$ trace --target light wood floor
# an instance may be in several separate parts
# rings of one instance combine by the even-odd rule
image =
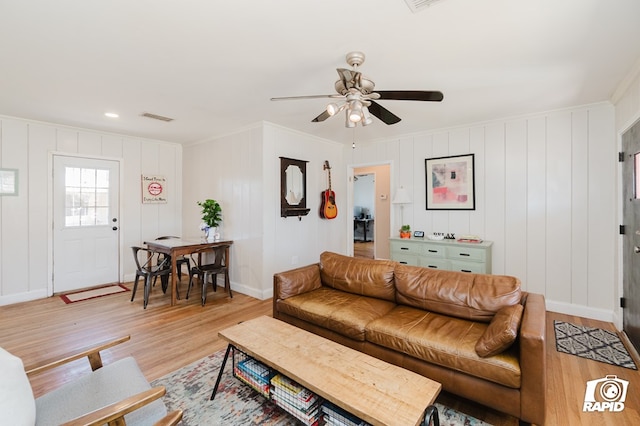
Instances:
[[[173,308],[169,306],[168,296],[163,295],[157,286],[153,291],[147,311],[142,309],[142,295],[138,294],[134,303],[129,302],[130,292],[67,305],[57,297],[0,307],[0,346],[21,357],[27,366],[45,357],[68,352],[70,348],[84,347],[90,343],[121,335],[131,335],[131,341],[104,352],[105,363],[130,355],[135,357],[148,379],[153,380],[225,347],[226,343],[217,337],[218,330],[261,315],[272,315],[272,300],[260,301],[238,293],[230,300],[224,291],[210,292],[205,308],[199,304],[199,292],[195,291],[190,300],[182,300]],[[549,312],[547,316],[547,368],[547,425],[640,425],[640,372],[559,353],[555,350],[553,320],[557,319],[614,330],[612,324]],[[617,413],[582,413],[586,381],[602,378],[607,375],[615,375],[630,382],[624,411]],[[495,425],[517,425],[517,419],[444,393],[437,399],[442,403]],[[82,360],[34,378],[32,383],[36,397],[89,370],[87,361]]]

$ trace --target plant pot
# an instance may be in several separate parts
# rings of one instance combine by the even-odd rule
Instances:
[[[410,239],[411,235],[411,232],[409,231],[406,232],[400,231],[400,238],[405,239]]]

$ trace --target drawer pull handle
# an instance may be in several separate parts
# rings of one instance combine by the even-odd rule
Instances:
[[[470,273],[473,271],[469,270],[461,270],[461,272],[465,272]]]
[[[430,265],[427,267],[434,269],[438,269],[438,267],[434,265]]]
[[[438,250],[433,250],[429,249],[428,252],[433,253],[438,253]]]
[[[409,248],[407,247],[402,247],[399,249],[404,250],[409,250]]]
[[[467,256],[467,257],[471,255],[467,253],[460,253],[460,256]]]
[[[399,263],[401,264],[405,264],[406,266],[407,262],[403,261],[400,261]]]

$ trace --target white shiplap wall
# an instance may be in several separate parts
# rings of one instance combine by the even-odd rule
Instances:
[[[0,197],[0,305],[46,297],[51,290],[51,227],[49,210],[51,206],[49,198],[51,182],[48,175],[52,152],[121,159],[123,181],[121,194],[120,279],[132,280],[135,269],[129,247],[163,234],[180,234],[182,171],[182,147],[177,144],[135,138],[8,117],[0,117],[0,167],[19,169],[19,195],[15,197]],[[168,204],[141,205],[141,173],[150,174],[163,174],[167,179]]]
[[[345,149],[345,156],[353,164],[392,161],[392,192],[401,185],[411,191],[413,203],[404,207],[404,220],[417,230],[463,234],[475,234],[493,242],[493,273],[513,275],[521,279],[525,290],[545,294],[548,309],[613,321],[617,297],[616,236],[616,150],[613,105],[606,103],[421,134]],[[425,158],[475,153],[476,211],[427,211],[425,207]],[[399,229],[399,219],[396,214],[391,229]]]

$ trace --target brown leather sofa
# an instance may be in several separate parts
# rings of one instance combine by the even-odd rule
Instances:
[[[519,280],[515,277],[444,271],[404,265],[392,261],[355,258],[324,251],[318,263],[274,275],[273,317],[440,382],[444,390],[519,418],[522,422],[543,424],[545,416],[546,361],[545,354],[545,304],[543,295],[522,292]]]

